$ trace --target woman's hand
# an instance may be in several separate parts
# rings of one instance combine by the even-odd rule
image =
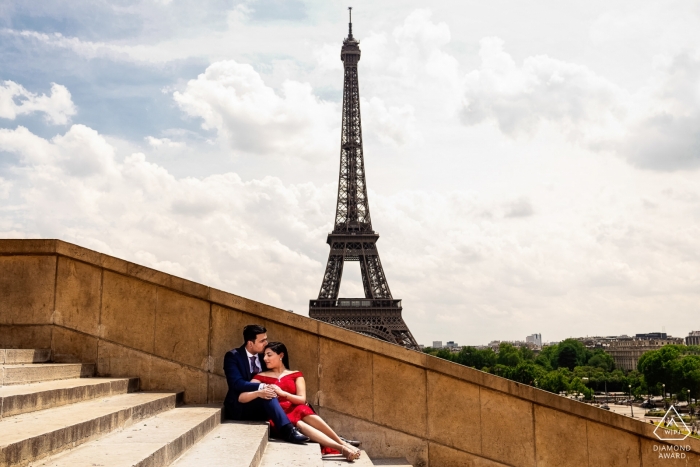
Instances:
[[[276,395],[276,396],[281,397],[285,397],[289,395],[288,393],[284,391],[276,385],[274,384],[270,384],[272,385],[268,385],[267,387],[272,389]]]
[[[269,400],[278,396],[273,388],[274,385],[267,385],[261,390],[257,391],[259,397],[263,399]]]

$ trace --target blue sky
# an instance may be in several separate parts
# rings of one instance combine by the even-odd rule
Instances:
[[[353,3],[354,33],[361,41],[360,84],[370,206],[384,266],[394,297],[404,299],[404,316],[420,342],[455,340],[463,344],[484,344],[493,339],[519,339],[539,331],[546,342],[571,336],[647,332],[662,328],[678,336],[697,328],[700,192],[697,182],[700,148],[700,7],[686,2],[527,2],[390,1]],[[303,314],[318,291],[327,255],[326,234],[332,227],[337,181],[342,72],[339,50],[347,31],[347,4],[296,0],[220,1],[137,0],[121,2],[4,2],[0,14],[0,238],[60,238]],[[347,264],[341,294],[361,295],[359,268]]]

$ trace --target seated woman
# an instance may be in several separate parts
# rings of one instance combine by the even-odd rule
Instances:
[[[287,415],[291,423],[302,433],[322,446],[331,448],[343,454],[349,462],[360,458],[360,450],[342,440],[313,410],[307,403],[305,381],[301,372],[288,370],[289,366],[289,359],[287,350],[284,344],[277,342],[270,342],[264,349],[264,361],[268,370],[258,374],[250,382],[264,383],[266,387],[258,391],[241,393],[238,400],[242,403],[246,403],[259,397],[269,398],[269,394],[264,394],[271,389],[275,392],[281,406]]]

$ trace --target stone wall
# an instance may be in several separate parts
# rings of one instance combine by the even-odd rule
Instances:
[[[521,384],[409,350],[231,294],[57,240],[0,240],[0,347],[51,348],[57,361],[96,362],[99,375],[140,377],[144,390],[184,390],[186,403],[213,403],[222,401],[227,389],[222,369],[224,352],[241,344],[243,325],[256,322],[267,327],[269,338],[287,343],[292,367],[304,371],[310,400],[330,423],[345,435],[360,438],[371,457],[405,456],[417,467],[573,466],[582,467],[700,465],[700,441],[691,438],[678,444],[692,449],[675,459],[660,458],[658,448],[665,446],[653,434],[652,426]]]

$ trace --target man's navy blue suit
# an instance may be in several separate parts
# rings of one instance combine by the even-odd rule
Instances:
[[[252,376],[245,346],[226,352],[224,360],[224,369],[229,389],[224,402],[225,409],[228,416],[235,420],[272,420],[275,426],[283,433],[292,427],[290,422],[280,405],[278,399],[274,398],[269,400],[257,398],[247,403],[239,403],[238,398],[241,393],[257,391],[260,383],[251,383]],[[267,369],[263,360],[258,358],[262,371]]]

